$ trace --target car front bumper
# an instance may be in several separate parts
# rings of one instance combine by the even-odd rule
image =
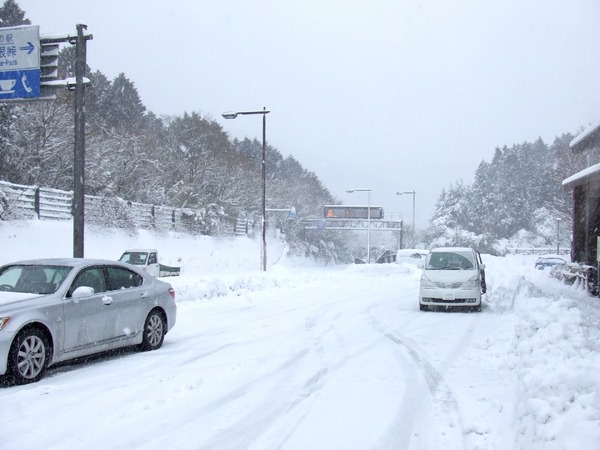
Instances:
[[[479,289],[466,290],[462,289],[420,289],[419,302],[421,305],[434,306],[476,306],[481,304],[481,293]]]

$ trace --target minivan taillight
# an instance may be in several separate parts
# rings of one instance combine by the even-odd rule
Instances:
[[[175,299],[175,290],[173,288],[169,288],[169,292],[172,298]]]

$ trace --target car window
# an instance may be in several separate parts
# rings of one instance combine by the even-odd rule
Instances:
[[[93,288],[95,293],[106,292],[106,284],[103,271],[101,267],[92,267],[83,269],[76,277],[68,292],[67,296],[70,297],[77,288],[81,286],[85,286]]]
[[[55,292],[62,283],[72,268],[64,266],[28,265],[13,265],[3,267],[0,272],[0,290],[39,294],[50,294]]]
[[[109,282],[109,290],[114,290],[125,289],[133,287],[141,286],[143,282],[143,277],[136,273],[130,270],[124,268],[113,266],[108,266],[107,271]]]
[[[4,286],[2,290],[14,290],[20,278],[22,271],[22,266],[9,266],[7,267],[3,267],[0,271],[0,286]]]
[[[157,254],[155,253],[150,253],[148,261],[148,264],[156,264],[157,262]]]

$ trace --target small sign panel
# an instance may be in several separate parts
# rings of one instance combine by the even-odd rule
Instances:
[[[0,28],[0,100],[40,97],[40,53],[39,26],[21,26],[17,27]]]

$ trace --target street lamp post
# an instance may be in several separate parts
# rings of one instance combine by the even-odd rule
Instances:
[[[561,218],[557,217],[556,219],[557,227],[557,255],[561,254],[560,253],[559,247],[560,237],[560,232],[559,225],[560,227]]]
[[[413,196],[412,211],[412,225],[413,231],[412,229],[413,237],[413,247],[416,243],[416,239],[415,220],[415,203],[416,191],[412,190],[414,191],[409,191],[399,192],[395,193],[400,196],[404,194],[409,194]]]
[[[266,230],[266,114],[271,112],[264,107],[263,110],[249,111],[226,112],[221,115],[226,119],[234,119],[239,115],[252,115],[261,114],[263,115],[262,138],[262,187],[261,185],[262,193],[262,237],[261,260],[262,271],[267,271],[267,253]]]
[[[368,192],[368,208],[367,221],[368,219],[367,226],[367,263],[370,263],[370,236],[371,214],[371,193],[372,189],[359,188],[355,189],[350,189],[345,192],[351,193],[358,192]]]

